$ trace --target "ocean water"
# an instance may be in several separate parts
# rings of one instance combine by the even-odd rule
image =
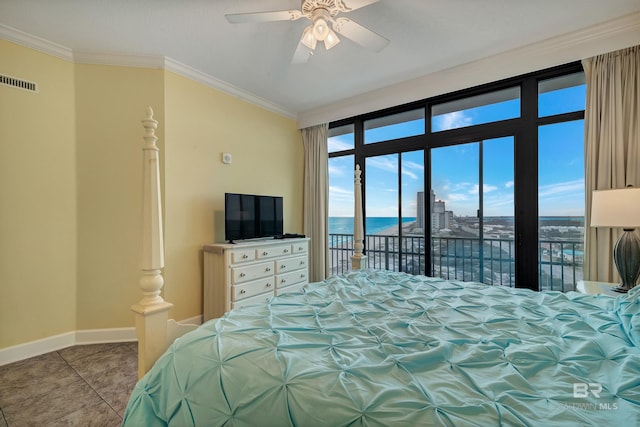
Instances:
[[[397,225],[398,218],[392,217],[366,217],[366,235],[376,234],[389,228]],[[351,217],[329,217],[329,234],[353,234],[353,225],[354,219]],[[584,217],[539,217],[540,226],[549,225],[584,225]],[[485,217],[485,221],[500,219],[504,221],[513,221],[513,217]],[[402,219],[402,223],[415,221],[416,217],[408,217]]]
[[[367,235],[376,234],[385,230],[398,224],[398,219],[394,217],[367,217],[365,221],[366,233]],[[329,217],[328,220],[329,230],[329,234],[354,234],[354,219],[351,217]],[[416,221],[415,217],[402,218],[402,223]]]

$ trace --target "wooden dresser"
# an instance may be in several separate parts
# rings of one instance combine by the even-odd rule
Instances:
[[[231,244],[225,243],[204,245],[204,278],[203,312],[204,321],[219,317],[231,309],[263,302],[276,295],[297,290],[308,282],[308,252],[309,238],[291,238],[256,241]]]

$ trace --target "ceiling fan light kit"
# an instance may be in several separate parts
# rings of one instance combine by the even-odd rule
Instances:
[[[375,3],[380,0],[302,0],[301,10],[293,10],[231,14],[224,15],[229,23],[251,23],[289,20],[293,21],[303,18],[308,19],[313,23],[304,29],[292,62],[305,62],[313,52],[317,45],[317,41],[323,41],[325,49],[329,50],[340,42],[339,34],[372,51],[378,52],[388,45],[389,40],[353,21],[345,17],[335,17],[340,13],[345,13]]]
[[[336,34],[329,26],[328,21],[332,22],[335,26],[335,23],[327,10],[323,8],[319,8],[312,11],[312,16],[313,24],[305,29],[302,36],[301,41],[303,44],[312,50],[314,50],[318,41],[324,41],[325,49],[329,50],[340,42],[340,41]]]

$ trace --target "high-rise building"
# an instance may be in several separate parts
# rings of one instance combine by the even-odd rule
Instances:
[[[432,231],[438,231],[446,228],[448,229],[453,222],[453,211],[447,211],[445,201],[441,200],[437,200],[434,190],[431,188],[430,195],[430,201],[429,206],[431,214],[431,221]],[[417,216],[416,220],[418,228],[425,228],[426,219],[426,212],[424,204],[425,203],[424,192],[417,192]]]
[[[447,211],[445,201],[436,199],[435,194],[432,188],[431,193],[431,215],[432,231],[437,231],[445,229],[449,229],[453,221],[453,211]]]

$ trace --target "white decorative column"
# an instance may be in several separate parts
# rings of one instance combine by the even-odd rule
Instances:
[[[352,262],[352,270],[359,270],[366,267],[366,261],[367,257],[363,255],[364,243],[364,233],[362,207],[361,173],[360,166],[356,165],[355,173],[354,192],[355,205],[354,208],[354,254],[351,258]]]
[[[148,107],[146,119],[142,120],[144,129],[143,162],[143,187],[142,226],[143,231],[141,253],[141,265],[142,275],[139,282],[143,297],[139,302],[131,307],[136,316],[136,327],[138,339],[138,373],[139,379],[146,373],[165,350],[167,345],[167,330],[168,312],[173,305],[165,301],[160,295],[164,281],[161,270],[164,266],[164,255],[161,194],[160,189],[159,156],[155,133],[158,122],[153,119],[153,110]]]

